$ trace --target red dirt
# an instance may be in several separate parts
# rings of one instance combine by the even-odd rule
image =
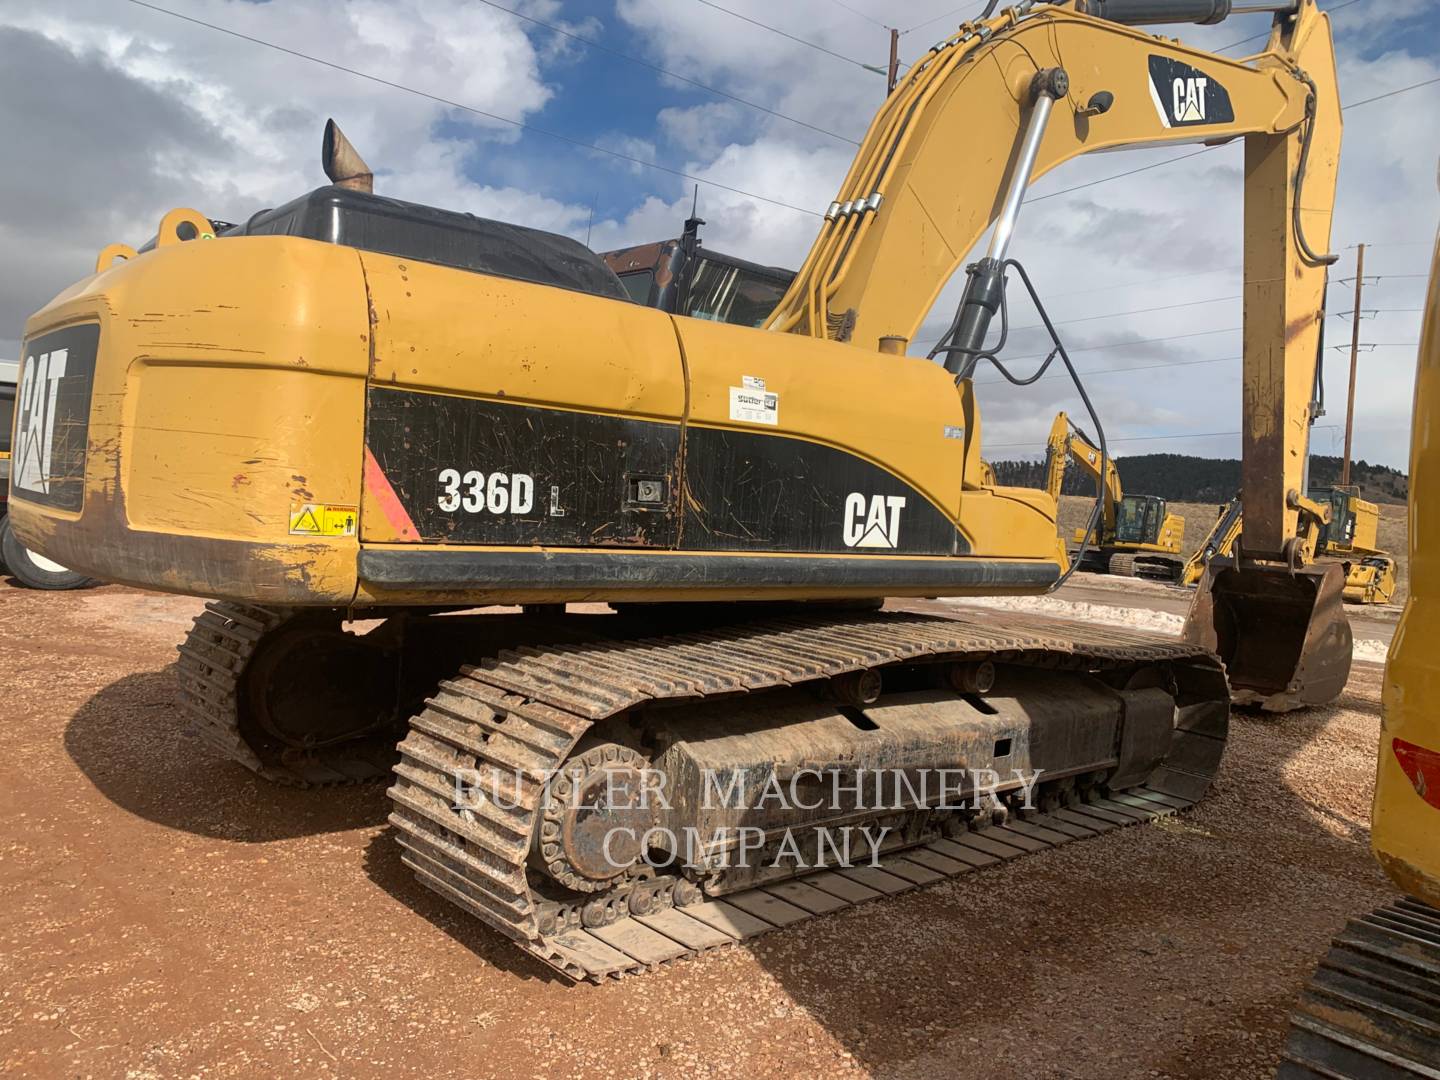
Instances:
[[[571,986],[411,881],[387,832],[383,786],[313,793],[275,789],[213,754],[182,729],[167,668],[199,602],[114,587],[57,595],[0,587],[1,699],[7,752],[0,767],[0,970],[0,1064],[15,1075],[125,1077],[305,1075],[466,1076],[984,1075],[990,1077],[1266,1077],[1274,1068],[1290,1003],[1344,917],[1383,904],[1393,893],[1368,855],[1367,827],[1378,721],[1379,667],[1359,664],[1339,705],[1279,719],[1240,715],[1214,794],[1185,818],[1042,854],[607,986]]]

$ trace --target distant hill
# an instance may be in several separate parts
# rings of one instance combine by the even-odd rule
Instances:
[[[1235,459],[1217,459],[1175,454],[1148,454],[1115,458],[1125,491],[1153,495],[1180,502],[1226,502],[1240,487],[1240,462]],[[1351,481],[1359,486],[1363,498],[1379,503],[1405,503],[1408,497],[1408,475],[1387,466],[1369,464],[1362,460],[1352,465]],[[993,463],[999,484],[1040,488],[1044,481],[1044,461],[998,461]],[[1339,481],[1341,462],[1338,457],[1316,455],[1311,458],[1311,489],[1331,486]],[[1089,481],[1074,467],[1067,472],[1064,493],[1082,495],[1092,493]]]

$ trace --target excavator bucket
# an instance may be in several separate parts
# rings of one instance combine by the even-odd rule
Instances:
[[[1211,565],[1201,579],[1184,627],[1184,639],[1216,652],[1226,665],[1235,704],[1257,704],[1267,711],[1281,712],[1334,701],[1348,680],[1352,656],[1352,633],[1343,609],[1344,570],[1340,564],[1307,567],[1294,572]]]

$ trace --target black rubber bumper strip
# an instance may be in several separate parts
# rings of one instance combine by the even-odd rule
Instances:
[[[912,559],[899,556],[872,558],[678,555],[625,552],[529,552],[448,550],[431,547],[417,550],[361,549],[358,572],[365,582],[390,588],[441,590],[464,588],[505,590],[569,588],[586,589],[647,589],[670,587],[729,589],[823,585],[840,588],[906,589],[933,588],[937,590],[978,586],[1037,589],[1052,585],[1062,571],[1057,563],[1023,563],[962,557],[943,559]]]

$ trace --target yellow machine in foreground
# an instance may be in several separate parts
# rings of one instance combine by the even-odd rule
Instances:
[[[1075,531],[1073,541],[1076,552],[1083,552],[1078,569],[1092,572],[1175,581],[1183,568],[1179,557],[1184,533],[1184,518],[1168,511],[1164,498],[1123,493],[1117,466],[1078,429],[1073,430],[1068,415],[1062,411],[1056,417],[1047,443],[1046,490],[1058,503],[1069,461],[1073,460],[1093,480],[1102,506],[1098,532],[1083,527]]]
[[[1433,705],[1440,688],[1440,523],[1425,507],[1440,496],[1440,449],[1432,435],[1440,403],[1440,246],[1437,242],[1419,355],[1410,462],[1410,593],[1386,665],[1376,786],[1371,826],[1372,849],[1383,870],[1405,895],[1397,903],[1347,923],[1300,999],[1278,1076],[1281,1080],[1385,1080],[1440,1076],[1440,715]]]
[[[997,485],[981,459],[982,423],[971,374],[982,361],[1007,371],[988,330],[1006,323],[1006,278],[1033,288],[1008,249],[1030,179],[1082,153],[1128,146],[1246,140],[1246,421],[1256,559],[1215,589],[1218,614],[1263,592],[1286,611],[1225,625],[1222,652],[1262,639],[1269,655],[1231,665],[1241,692],[1330,701],[1349,670],[1348,627],[1286,555],[1318,343],[1328,240],[1341,126],[1328,19],[1309,1],[1282,4],[1267,50],[1245,61],[1206,54],[1123,23],[1218,18],[1224,0],[1091,0],[1013,10],[964,26],[913,65],[877,115],[812,250],[765,329],[720,324],[637,306],[602,261],[573,240],[372,195],[369,169],[331,126],[325,144],[330,186],[229,228],[177,209],[145,249],[108,248],[96,269],[28,321],[23,376],[53,408],[19,414],[27,452],[13,482],[15,528],[42,551],[111,580],[216,598],[179,651],[183,701],[208,744],[276,782],[325,785],[393,773],[391,824],[418,879],[571,978],[604,978],[1188,806],[1204,794],[1222,756],[1230,707],[1224,671],[1209,647],[1107,628],[956,608],[953,617],[875,611],[881,597],[1044,593],[1068,569],[1051,496]],[[994,222],[936,362],[902,354],[941,288]],[[615,613],[567,613],[563,604],[597,600]],[[1082,387],[1057,337],[1053,353]]]

